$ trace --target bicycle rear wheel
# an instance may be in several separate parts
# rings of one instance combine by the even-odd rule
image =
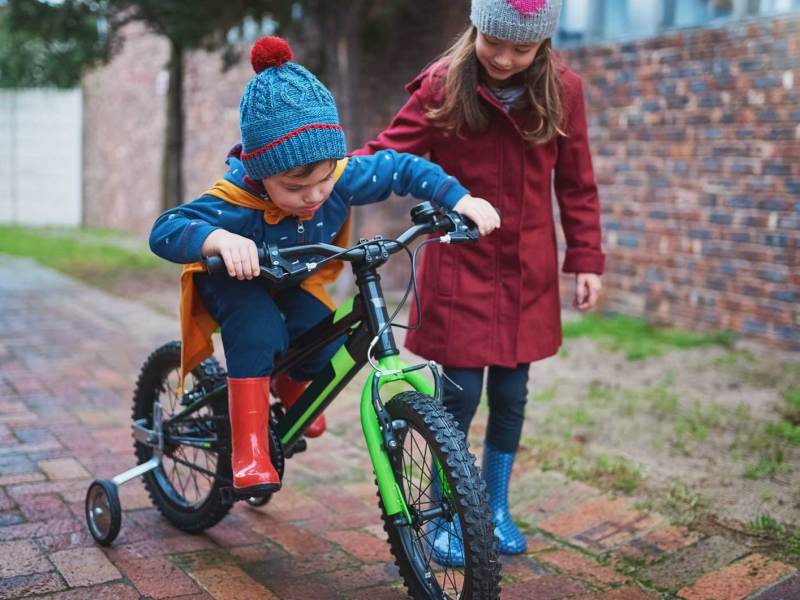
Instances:
[[[386,516],[381,502],[382,515],[391,550],[409,593],[414,598],[477,600],[494,600],[499,598],[500,568],[486,494],[472,455],[468,451],[464,437],[442,405],[429,397],[417,392],[404,392],[395,396],[385,406],[393,420],[402,419],[408,426],[397,434],[403,449],[394,465],[395,477],[411,513],[412,523],[408,524],[401,518]],[[464,552],[464,564],[446,566],[434,559],[433,536],[445,520],[460,537],[459,542]],[[438,464],[443,475],[440,480]]]
[[[199,409],[165,434],[165,447],[161,466],[143,476],[145,486],[155,506],[175,527],[188,532],[200,532],[216,524],[229,512],[231,505],[224,502],[220,490],[231,481],[230,455],[225,442],[208,449],[171,441],[174,436],[185,440],[206,439],[227,440],[227,397],[223,397]],[[184,409],[188,397],[196,399],[225,383],[225,373],[214,358],[208,359],[186,376],[183,389],[178,389],[181,345],[176,341],[164,345],[153,352],[144,363],[138,379],[133,402],[133,420],[146,419],[148,427],[152,427],[155,401],[161,405],[162,419],[168,419]],[[153,448],[135,441],[135,452],[140,464],[150,459],[153,454]]]

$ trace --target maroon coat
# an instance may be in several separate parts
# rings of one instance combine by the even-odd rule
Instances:
[[[451,367],[514,366],[556,354],[561,342],[559,283],[551,179],[554,183],[567,243],[564,272],[602,274],[604,265],[599,218],[599,206],[588,141],[582,83],[578,76],[566,68],[561,76],[567,137],[560,136],[547,143],[533,146],[524,141],[519,130],[532,116],[529,111],[506,110],[485,88],[478,86],[478,95],[491,109],[490,125],[484,134],[468,134],[465,139],[449,136],[425,119],[425,107],[441,103],[441,89],[424,72],[406,87],[412,95],[383,133],[355,154],[372,152],[386,148],[426,156],[460,181],[475,196],[484,198],[501,210],[502,229],[477,243],[460,245],[430,244],[423,250],[418,279],[423,317],[422,328],[408,333],[406,346],[414,353]],[[417,318],[413,307],[411,321]]]

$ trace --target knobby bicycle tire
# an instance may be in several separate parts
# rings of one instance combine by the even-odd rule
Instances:
[[[179,495],[171,482],[164,465],[143,475],[144,484],[153,503],[162,515],[178,529],[192,533],[201,532],[219,522],[231,510],[231,504],[223,502],[220,490],[231,478],[230,453],[224,449],[216,455],[215,475],[205,498],[195,504],[189,502]],[[174,377],[180,369],[181,342],[174,341],[164,345],[152,352],[141,368],[133,398],[133,420],[147,418],[148,426],[152,426],[153,401],[170,385],[167,380]],[[225,382],[224,372],[213,357],[204,361],[191,372],[196,381],[204,381],[207,391]],[[223,425],[216,427],[216,435],[223,440],[227,440],[227,398],[224,397],[208,405],[213,417],[223,417],[212,422]],[[152,448],[134,441],[135,453],[140,464],[147,461],[152,455]],[[222,447],[227,448],[230,444],[224,443]],[[180,396],[180,391],[175,390],[176,395]]]
[[[387,517],[380,501],[384,526],[395,561],[411,598],[459,598],[463,600],[496,600],[500,593],[500,565],[493,533],[494,525],[491,518],[484,484],[475,465],[475,458],[468,450],[463,433],[459,430],[451,416],[440,403],[418,392],[403,392],[393,397],[385,406],[392,419],[403,419],[409,426],[397,436],[404,445],[412,432],[424,440],[433,454],[442,466],[452,497],[451,503],[461,524],[465,561],[463,568],[463,588],[449,592],[445,581],[432,583],[429,573],[437,567],[429,555],[425,560],[425,541],[420,541],[419,532],[408,526],[396,524],[393,518]],[[414,501],[414,492],[401,483],[400,465],[395,464],[395,474],[410,509]],[[424,490],[418,489],[420,495],[417,500],[421,507]]]

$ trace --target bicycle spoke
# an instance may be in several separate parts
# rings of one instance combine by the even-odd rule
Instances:
[[[181,501],[191,505],[201,504],[207,497],[213,488],[217,466],[217,453],[197,447],[178,443],[170,452],[164,456],[162,470],[168,483]],[[213,423],[215,416],[208,406],[202,408],[192,417],[177,423],[171,431],[173,436],[186,438],[197,437],[206,438],[216,436],[216,428]],[[162,409],[162,420],[170,419],[180,410],[183,391],[178,388],[179,378],[178,370],[175,369],[166,375],[160,390],[159,399]],[[190,374],[185,381],[186,389],[193,389],[197,384],[196,378]]]
[[[194,501],[198,501],[201,497],[201,493],[197,481],[197,471],[191,469],[191,480],[195,490],[196,496],[195,494]],[[197,462],[197,455],[198,453],[196,448],[192,448],[192,453],[193,457],[191,463],[196,464]]]
[[[415,468],[422,474],[424,474],[424,466],[419,464],[413,456],[413,446],[419,446],[416,442],[416,438],[412,433],[411,440],[412,450],[407,453],[409,457],[411,464],[408,469],[408,474],[406,478],[409,484],[413,485],[419,491],[419,495],[415,499],[417,504],[421,498],[421,485],[414,485],[414,483],[411,479]]]
[[[432,449],[423,436],[411,429],[404,437],[400,465],[401,486],[404,490],[407,502],[414,515],[433,507],[446,505],[451,515],[457,520],[457,514],[442,492],[438,498],[432,495],[432,487],[439,477]],[[434,539],[443,532],[454,535],[454,524],[439,517],[426,520],[409,528],[413,545],[426,569],[445,596],[458,598],[463,586],[464,570],[458,567],[441,567],[434,561]]]

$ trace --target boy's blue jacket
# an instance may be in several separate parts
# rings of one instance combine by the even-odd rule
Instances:
[[[237,146],[230,153],[227,162],[229,168],[224,178],[216,182],[213,188],[194,201],[167,211],[156,220],[150,235],[150,247],[154,253],[170,261],[185,264],[181,279],[181,385],[184,376],[213,352],[211,334],[218,326],[205,308],[194,285],[194,274],[203,270],[201,248],[208,235],[219,228],[250,238],[260,247],[264,242],[284,247],[303,243],[330,242],[347,246],[350,207],[384,200],[393,192],[400,195],[411,195],[452,208],[468,191],[454,178],[446,175],[440,167],[413,155],[387,150],[369,156],[344,159],[337,163],[334,177],[336,182],[330,196],[310,219],[302,219],[281,211],[268,198],[260,182],[254,182],[246,178],[240,158],[241,146]],[[300,285],[332,310],[335,306],[324,285],[336,279],[342,268],[341,261],[332,261],[323,265]]]
[[[350,206],[367,204],[385,200],[392,192],[399,195],[411,195],[420,199],[434,201],[450,209],[468,192],[456,179],[445,174],[440,167],[414,155],[385,150],[370,156],[351,157],[335,185],[329,198],[310,220],[302,220],[292,215],[284,215],[273,225],[264,219],[264,211],[235,205],[208,193],[188,203],[167,211],[156,220],[149,238],[150,247],[155,254],[172,262],[187,263],[198,261],[202,258],[201,248],[208,235],[217,227],[250,238],[259,246],[265,242],[283,247],[303,243],[330,242],[335,238],[348,218]],[[223,179],[250,194],[260,196],[267,205],[274,207],[259,185],[246,179],[242,164],[235,150],[226,161],[229,168]]]

